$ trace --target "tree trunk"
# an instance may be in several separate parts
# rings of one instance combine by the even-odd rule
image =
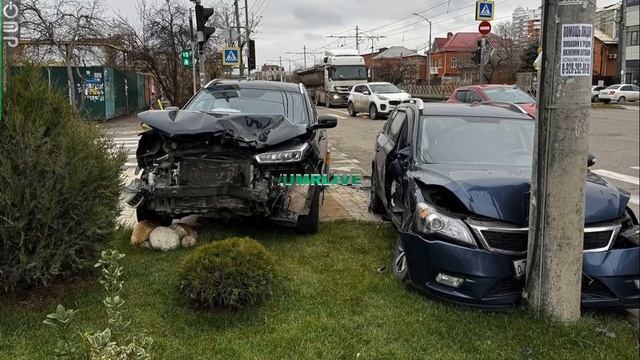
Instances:
[[[72,66],[73,49],[73,45],[65,45],[65,63],[67,71],[68,80],[68,91],[69,101],[71,105],[77,108],[77,102],[75,86],[74,77]]]

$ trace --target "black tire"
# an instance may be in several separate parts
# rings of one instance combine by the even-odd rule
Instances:
[[[137,208],[136,211],[137,221],[140,222],[147,220],[155,223],[161,226],[170,226],[173,220],[171,217],[165,215],[161,215],[154,211],[142,208]]]
[[[384,205],[375,191],[376,187],[374,182],[375,176],[375,170],[372,165],[371,187],[370,194],[370,199],[369,210],[374,214],[380,215],[385,213]]]
[[[599,102],[599,97],[598,95],[594,95],[592,98],[592,102],[596,103]]]
[[[314,192],[310,208],[310,211],[308,215],[303,215],[299,216],[297,222],[296,231],[301,234],[314,234],[318,233],[319,223],[320,193],[321,193],[320,189],[316,188]]]
[[[402,281],[405,282],[408,280],[409,270],[408,263],[406,257],[404,246],[401,240],[398,236],[394,249],[391,266],[393,271],[394,275]]]
[[[626,102],[626,98],[627,97],[621,96],[619,97],[617,102],[620,103],[622,103]]]
[[[371,104],[369,108],[369,116],[371,120],[375,120],[379,118],[379,116],[376,105],[375,104]]]
[[[356,113],[355,108],[352,102],[349,102],[347,108],[347,110],[349,114],[351,117],[356,117],[357,115],[357,111]]]

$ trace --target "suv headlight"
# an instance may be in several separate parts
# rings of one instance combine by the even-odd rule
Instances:
[[[442,235],[455,241],[463,243],[477,248],[477,243],[466,224],[462,220],[450,217],[439,212],[435,209],[425,203],[418,203],[416,207],[416,224],[418,231],[424,234],[437,234]]]
[[[270,152],[259,154],[255,156],[256,161],[261,164],[287,163],[291,163],[301,161],[304,157],[305,153],[309,147],[309,143],[305,143],[297,147],[289,149],[285,149],[278,151]]]
[[[377,95],[376,95],[378,99],[385,101],[389,99],[388,98],[383,96]]]

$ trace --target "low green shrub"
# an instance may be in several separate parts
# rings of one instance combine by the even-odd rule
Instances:
[[[36,67],[28,66],[9,77],[4,111],[6,116],[0,123],[0,292],[33,286],[47,285],[53,278],[71,274],[94,263],[114,229],[119,213],[119,197],[121,186],[120,171],[126,156],[94,126],[84,121],[64,96],[50,89]]]
[[[261,303],[272,295],[272,290],[276,279],[274,259],[266,249],[255,240],[248,238],[232,238],[201,246],[185,258],[178,271],[181,282],[180,287],[180,293],[195,305],[210,308],[224,308],[234,310]]]

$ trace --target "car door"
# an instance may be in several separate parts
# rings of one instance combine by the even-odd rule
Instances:
[[[634,100],[634,99],[633,89],[631,85],[624,85],[626,86],[622,86],[619,90],[619,96],[617,97],[623,97],[627,100]]]
[[[639,101],[640,99],[640,87],[636,86],[637,85],[632,85],[632,93],[629,98],[635,101]]]
[[[362,92],[361,99],[359,105],[358,105],[362,112],[368,112],[369,103],[370,97],[372,93],[370,87],[367,85],[362,85]]]
[[[385,195],[380,197],[387,208],[389,205],[391,179],[387,177],[388,169],[392,159],[396,144],[401,133],[402,127],[405,124],[407,116],[406,112],[402,110],[395,110],[390,116],[382,131],[379,135],[377,140],[375,152],[375,165],[376,177],[374,182],[376,187],[376,193]]]
[[[353,88],[350,95],[351,97],[351,102],[353,103],[354,109],[356,112],[360,111],[358,107],[357,106],[358,100],[361,95],[360,90],[358,90],[362,87],[359,85],[357,85],[353,87]]]

